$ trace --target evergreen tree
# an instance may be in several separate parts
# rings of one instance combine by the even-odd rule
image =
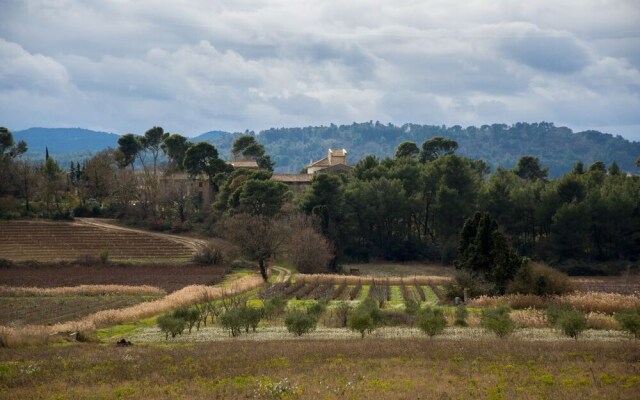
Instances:
[[[501,294],[505,292],[507,284],[515,275],[522,263],[520,258],[511,247],[506,238],[499,230],[496,221],[491,218],[489,214],[477,212],[473,217],[466,220],[460,236],[459,257],[455,263],[456,267],[467,270],[475,277],[482,278],[489,282],[493,283],[495,292]]]

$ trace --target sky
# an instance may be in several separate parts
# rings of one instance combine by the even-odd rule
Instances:
[[[143,0],[0,0],[0,125],[16,131],[30,127],[80,127],[117,133],[142,133],[152,126],[163,126],[166,131],[191,136],[211,130],[237,131],[372,121],[397,124],[470,125],[546,121],[578,130],[597,129],[640,142],[640,0],[486,0],[482,1],[420,0],[377,1],[369,0],[209,0],[173,1]]]

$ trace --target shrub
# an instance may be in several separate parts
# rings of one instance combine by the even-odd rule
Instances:
[[[193,261],[200,264],[212,265],[216,265],[224,263],[224,256],[223,252],[214,242],[209,242],[204,245],[195,253],[193,257]]]
[[[245,329],[248,334],[250,328],[255,332],[259,323],[262,318],[262,310],[252,307],[244,306],[240,308],[240,313]]]
[[[640,308],[636,308],[638,309],[625,311],[617,314],[615,317],[618,322],[623,330],[628,332],[633,335],[636,339],[640,339]]]
[[[240,308],[234,308],[227,311],[221,315],[219,319],[222,326],[226,329],[230,331],[232,337],[236,337],[240,335],[242,328],[244,325],[244,320]]]
[[[434,336],[443,332],[447,324],[446,319],[443,312],[441,308],[436,308],[426,307],[417,314],[416,323],[420,330],[427,334],[432,338]]]
[[[366,332],[371,332],[376,328],[371,315],[364,310],[358,309],[353,311],[349,317],[349,328],[353,331],[357,331],[361,334],[361,338],[364,338]]]
[[[301,336],[314,330],[315,330],[317,322],[316,318],[312,315],[297,310],[291,312],[287,314],[284,321],[288,331],[295,334],[297,336]]]
[[[420,308],[420,306],[419,302],[418,302],[412,298],[405,298],[404,301],[405,308],[405,312],[410,315],[415,315],[419,312]]]
[[[557,320],[557,324],[565,335],[573,338],[577,340],[578,336],[585,330],[587,329],[587,320],[584,314],[576,310],[569,310],[564,312],[563,312]]]
[[[190,334],[194,325],[200,320],[200,311],[196,308],[179,308],[172,313],[172,317],[183,319],[188,329],[188,333]]]
[[[398,311],[388,311],[384,310],[386,311],[381,311],[382,319],[382,324],[385,326],[413,326],[415,323],[415,317],[404,312]]]
[[[286,308],[287,302],[286,298],[283,295],[279,294],[270,299],[265,301],[263,311],[264,309],[264,314],[265,318],[272,318],[277,316],[281,314],[284,310]]]
[[[102,249],[99,254],[99,258],[102,264],[105,264],[109,262],[109,253],[108,249]]]
[[[508,287],[508,293],[532,294],[540,296],[549,295],[559,295],[573,291],[573,288],[567,275],[555,269],[540,263],[529,263],[518,271],[513,281]]]
[[[576,310],[572,305],[566,304],[561,303],[559,304],[553,304],[547,307],[546,313],[547,319],[550,324],[555,326],[564,313]]]
[[[468,326],[466,319],[468,316],[468,312],[465,306],[464,305],[460,305],[456,307],[455,314],[454,313],[455,318],[454,325],[457,326],[464,327]]]
[[[500,338],[503,338],[511,334],[515,329],[515,323],[510,319],[509,315],[510,309],[504,306],[499,306],[497,307],[483,310],[481,318],[481,326],[485,329],[494,333]]]
[[[289,260],[294,267],[301,273],[308,274],[319,273],[328,271],[328,266],[333,257],[333,250],[330,242],[312,228],[310,227],[303,227],[292,232],[292,238],[289,242],[287,252]]]
[[[360,332],[362,339],[366,332],[370,333],[383,322],[383,315],[380,310],[376,301],[368,298],[360,304],[357,308],[350,313],[348,324],[351,330]]]
[[[452,300],[456,297],[464,298],[464,288],[468,289],[468,293],[471,298],[489,294],[491,289],[489,284],[471,276],[468,272],[459,272],[455,274],[454,278],[445,284],[445,294],[448,299]]]
[[[165,339],[168,340],[169,333],[173,339],[179,334],[183,332],[185,327],[185,323],[184,319],[175,317],[171,314],[165,314],[157,318],[157,324],[161,331],[165,333]]]
[[[222,326],[226,329],[228,329],[233,337],[239,336],[242,332],[242,327],[248,333],[251,328],[255,331],[262,317],[262,310],[246,306],[244,306],[228,309],[225,313],[221,315],[219,319]]]
[[[327,306],[327,302],[314,302],[307,306],[307,314],[315,318],[318,318],[321,314],[325,312]]]
[[[351,305],[350,307],[349,303],[343,302],[339,302],[335,310],[337,318],[341,327],[347,327],[348,317],[351,310]]]

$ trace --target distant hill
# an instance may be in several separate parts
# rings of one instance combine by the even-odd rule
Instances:
[[[552,123],[517,123],[513,125],[497,124],[463,128],[459,126],[452,127],[409,124],[398,126],[376,122],[369,122],[338,126],[334,125],[315,127],[270,129],[259,133],[258,138],[275,162],[278,170],[296,172],[312,159],[316,160],[326,156],[327,149],[335,147],[348,149],[348,161],[353,164],[370,153],[379,157],[394,156],[397,146],[404,141],[413,141],[420,147],[425,140],[438,136],[443,136],[456,140],[459,145],[458,154],[487,161],[494,169],[499,166],[512,169],[522,155],[529,155],[539,157],[543,165],[550,168],[550,177],[557,177],[570,170],[577,161],[583,161],[586,167],[595,161],[603,161],[608,165],[615,160],[623,171],[638,172],[635,161],[640,155],[640,142],[631,142],[621,137],[595,131],[574,132],[566,127],[557,127]]]
[[[409,124],[398,126],[376,122],[297,128],[275,128],[263,131],[256,136],[276,163],[276,170],[280,172],[297,172],[311,161],[325,157],[328,148],[347,148],[350,163],[355,163],[367,155],[372,154],[380,158],[393,156],[398,145],[405,141],[413,141],[420,146],[424,141],[436,136],[442,136],[454,139],[459,143],[458,154],[487,161],[494,169],[499,166],[511,169],[522,155],[538,156],[544,166],[549,167],[551,177],[557,177],[570,170],[577,161],[583,161],[586,166],[595,161],[603,161],[608,165],[615,160],[624,171],[638,172],[635,161],[640,155],[640,142],[631,142],[621,137],[595,131],[574,132],[566,127],[557,127],[552,123],[517,123],[513,125],[495,124],[468,128]],[[28,143],[30,157],[44,158],[45,145],[49,147],[49,152],[65,167],[70,160],[82,160],[107,147],[117,147],[118,135],[77,128],[62,129],[42,128],[32,128],[24,131],[13,132],[16,140],[24,140]],[[206,141],[215,145],[221,158],[229,159],[233,140],[243,134],[239,133],[232,134],[222,131],[211,131],[188,139],[194,142]]]
[[[221,131],[217,131],[213,130],[215,131],[211,131],[204,133],[189,139],[194,142],[207,141],[213,141],[218,140],[229,134],[229,132]]]
[[[101,132],[79,128],[42,128],[38,127],[25,130],[12,132],[16,141],[23,140],[28,144],[28,156],[33,157],[44,156],[47,146],[50,154],[81,153],[89,153],[99,151],[109,147],[117,148],[117,142],[119,135],[105,132]]]

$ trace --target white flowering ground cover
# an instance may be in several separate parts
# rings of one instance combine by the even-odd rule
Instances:
[[[229,331],[217,326],[209,326],[202,328],[198,331],[194,328],[190,334],[186,331],[181,335],[165,340],[165,334],[156,327],[148,327],[126,338],[135,343],[152,343],[161,342],[174,343],[218,341],[263,341],[291,339],[300,340],[315,340],[320,339],[333,340],[337,339],[352,340],[361,340],[359,333],[351,331],[345,328],[337,328],[319,327],[314,331],[301,337],[296,336],[288,332],[284,326],[271,326],[259,327],[256,332],[251,331],[234,338],[230,336]],[[513,334],[504,340],[553,341],[574,341],[574,339],[565,336],[559,331],[548,328],[525,328],[516,330]],[[442,335],[437,336],[432,340],[452,340],[472,339],[483,340],[492,339],[496,336],[480,328],[466,328],[448,327]],[[408,338],[429,338],[416,328],[400,327],[384,327],[377,329],[365,337],[381,339]],[[586,331],[579,337],[578,341],[610,341],[631,340],[629,336],[623,332],[614,330],[595,330],[591,329]]]

